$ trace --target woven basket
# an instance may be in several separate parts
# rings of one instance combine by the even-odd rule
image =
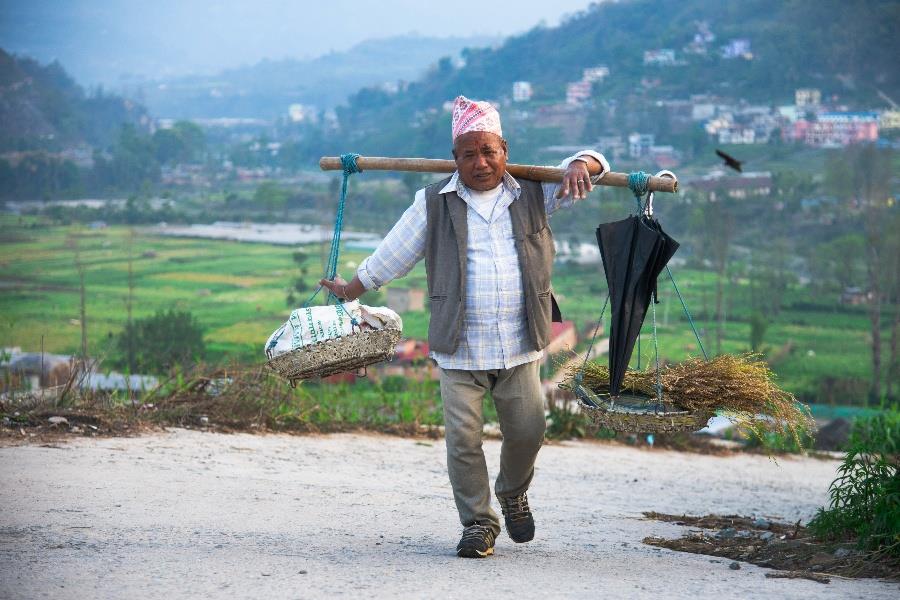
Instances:
[[[317,377],[324,377],[335,374],[354,370],[392,358],[401,336],[401,330],[396,328],[386,328],[378,330],[367,330],[299,348],[270,359],[266,365],[295,386],[296,381]]]
[[[619,432],[637,432],[658,433],[686,431],[695,431],[703,428],[715,413],[711,411],[695,412],[683,410],[669,410],[658,412],[644,408],[636,410],[614,405],[610,400],[608,394],[598,394],[580,385],[560,384],[560,388],[573,392],[582,411],[586,413],[594,423],[604,428]],[[591,405],[579,394],[585,394],[596,406]]]
[[[579,402],[580,407],[591,419],[595,424],[614,431],[623,432],[670,433],[684,431],[696,431],[703,428],[715,413],[694,413],[685,411],[685,414],[668,414],[621,412],[600,407],[599,408],[591,407]]]

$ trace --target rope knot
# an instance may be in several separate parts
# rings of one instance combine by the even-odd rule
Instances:
[[[361,169],[357,166],[356,159],[361,155],[354,153],[345,153],[340,156],[343,171],[345,176],[361,172]]]
[[[647,194],[649,190],[648,187],[650,175],[642,171],[633,172],[628,175],[628,188],[632,191],[636,198],[640,198]]]

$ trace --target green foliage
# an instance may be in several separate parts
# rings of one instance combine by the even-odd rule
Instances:
[[[877,453],[887,456],[893,456],[900,455],[900,408],[895,407],[869,417],[855,420],[848,442],[848,447],[864,448],[866,452]]]
[[[549,407],[549,414],[547,418],[547,426],[546,435],[548,438],[559,439],[582,438],[587,435],[590,424],[589,419],[577,408],[571,410],[564,404],[551,403]]]
[[[286,208],[289,196],[289,192],[274,182],[266,181],[259,185],[254,193],[253,200],[254,204],[264,207],[266,211],[270,214],[277,210]]]
[[[0,48],[0,83],[3,87],[3,125],[0,129],[0,151],[28,151],[37,150],[56,151],[62,148],[85,143],[105,148],[114,141],[122,123],[138,123],[146,116],[146,110],[141,106],[117,96],[105,93],[100,88],[88,95],[66,72],[57,60],[45,66],[30,58],[11,55]]]
[[[769,324],[769,321],[763,313],[759,311],[755,311],[751,316],[750,321],[750,341],[751,351],[755,353],[760,351],[763,341],[764,336]]]
[[[0,197],[20,199],[50,199],[73,196],[83,192],[84,186],[82,175],[74,163],[42,152],[27,154],[14,165],[4,160],[0,160]]]
[[[205,349],[202,329],[190,312],[170,309],[166,311],[159,310],[152,316],[134,321],[126,326],[117,339],[117,349],[124,358],[124,366],[132,372],[164,373],[174,368],[185,369],[204,357]],[[129,363],[128,356],[133,356],[133,360]]]
[[[156,160],[161,164],[171,164],[191,162],[196,162],[202,158],[206,148],[206,142],[205,135],[201,127],[189,121],[178,121],[170,128],[157,130],[152,137]]]
[[[858,420],[854,423],[846,456],[839,470],[839,475],[832,483],[829,490],[830,500],[829,507],[820,509],[809,525],[810,530],[821,539],[856,540],[861,549],[900,558],[900,474],[898,470],[898,447],[900,443],[900,410],[895,407],[874,417]]]
[[[808,432],[804,431],[796,435],[786,428],[777,431],[751,432],[744,441],[746,447],[760,449],[769,456],[781,454],[800,454],[813,446],[814,439]]]

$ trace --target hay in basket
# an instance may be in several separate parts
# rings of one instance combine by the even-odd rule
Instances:
[[[767,363],[759,355],[747,354],[738,356],[725,354],[706,360],[695,358],[661,367],[659,375],[664,402],[684,411],[681,430],[692,426],[685,419],[698,424],[697,429],[702,428],[710,416],[717,414],[730,419],[740,428],[761,440],[769,433],[782,434],[786,430],[798,446],[802,448],[804,435],[814,430],[814,423],[808,407],[777,385]],[[657,377],[655,368],[642,371],[627,371],[622,388],[633,394],[647,397],[650,403],[655,402]],[[608,393],[609,371],[606,365],[590,362],[583,364],[582,384],[598,395]],[[642,431],[641,426],[654,422],[643,415],[638,419],[633,419],[633,430]],[[580,364],[566,368],[568,380],[571,384],[582,368]]]

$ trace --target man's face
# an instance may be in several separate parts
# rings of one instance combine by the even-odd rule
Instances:
[[[506,169],[508,153],[506,141],[494,133],[476,131],[463,134],[456,138],[453,149],[453,155],[462,181],[468,188],[478,191],[488,191],[498,186],[501,182]]]

